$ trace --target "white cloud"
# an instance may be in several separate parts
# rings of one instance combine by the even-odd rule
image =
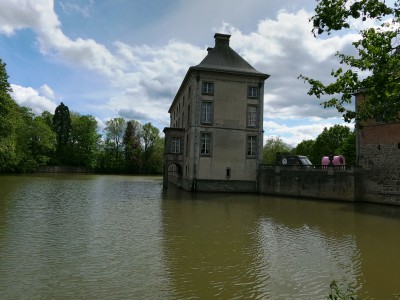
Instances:
[[[54,100],[55,96],[54,91],[46,84],[45,84],[41,86],[39,90],[40,94],[41,94],[45,97],[51,99],[49,100]]]
[[[325,119],[321,120],[311,119],[305,119],[303,125],[288,125],[283,122],[271,121],[264,121],[264,143],[268,138],[275,137],[279,137],[286,143],[294,147],[298,145],[301,141],[306,140],[315,140],[320,133],[325,129],[323,128],[329,128],[337,124],[348,126],[352,131],[355,127],[350,124],[344,124],[338,119]]]
[[[32,108],[32,112],[39,115],[44,111],[48,111],[49,112],[54,113],[57,104],[50,99],[40,95],[39,91],[36,90],[30,87],[25,87],[14,84],[10,84],[13,91],[12,94],[13,99],[21,106],[24,106]],[[48,90],[52,90],[46,86]]]
[[[162,45],[148,44],[129,44],[116,37],[110,48],[92,39],[79,37],[71,39],[63,31],[52,0],[27,1],[23,0],[0,0],[0,33],[11,35],[23,28],[30,28],[35,32],[41,54],[64,64],[91,71],[103,78],[102,84],[108,83],[113,93],[100,103],[70,105],[76,110],[81,105],[106,119],[118,116],[139,118],[144,122],[152,122],[160,127],[169,125],[169,117],[167,111],[188,68],[199,63],[206,54],[206,46],[198,46],[185,41],[173,39]],[[202,28],[201,33],[209,35],[207,39],[209,45],[213,46],[213,34],[211,28],[218,28],[217,31],[232,34],[230,46],[258,70],[271,75],[265,85],[265,117],[267,122],[273,118],[283,120],[315,120],[315,124],[300,126],[290,126],[266,123],[265,134],[282,135],[292,144],[312,137],[311,133],[319,133],[328,123],[327,118],[340,117],[334,110],[326,110],[318,104],[322,102],[307,95],[309,86],[297,78],[301,73],[329,83],[330,71],[337,66],[338,60],[333,56],[338,51],[351,51],[350,43],[359,37],[355,34],[343,34],[339,36],[328,36],[316,39],[311,32],[311,24],[307,21],[312,14],[303,9],[280,10],[275,16],[265,16],[270,13],[264,1],[252,0],[252,5],[241,3],[242,9],[232,11],[230,1],[225,0],[217,3],[221,9],[206,12],[210,28]],[[14,98],[20,103],[31,104],[37,110],[52,106],[54,111],[54,91],[44,84],[38,91],[15,84]],[[181,28],[187,18],[202,18],[205,14],[198,8],[206,6],[185,2],[173,16],[163,23],[180,27],[168,27],[168,31],[187,32],[189,28]],[[233,11],[245,12],[247,18],[252,14],[262,15],[256,10],[265,8],[264,19],[252,20],[255,25],[252,30],[243,30],[242,26],[245,22],[241,14]],[[80,11],[75,2],[63,1],[61,6],[67,13]],[[95,3],[91,1],[81,13],[86,15]],[[195,37],[201,30],[190,28],[191,34],[186,36]],[[283,1],[288,9],[295,4],[291,1]],[[222,11],[226,21],[218,16],[217,11]],[[192,11],[200,11],[199,15],[193,16]],[[280,6],[278,2],[270,5]],[[251,12],[245,10],[250,6]]]
[[[89,17],[90,16],[90,12],[92,8],[94,3],[93,0],[89,0],[87,4],[85,5],[80,2],[74,3],[72,2],[74,1],[69,0],[69,2],[64,2],[60,1],[59,3],[62,8],[64,12],[68,14],[76,12],[80,14],[85,17]]]

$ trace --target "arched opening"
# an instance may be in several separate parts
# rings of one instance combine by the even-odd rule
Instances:
[[[182,174],[183,170],[181,165],[176,163],[170,163],[165,166],[164,182],[164,186],[167,187],[168,183],[171,183],[179,187],[183,186],[182,185]]]

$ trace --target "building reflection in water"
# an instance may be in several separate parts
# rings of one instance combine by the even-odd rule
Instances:
[[[358,290],[363,284],[360,253],[357,247],[357,240],[347,229],[354,227],[354,215],[344,213],[341,224],[337,224],[337,218],[341,212],[342,203],[318,203],[314,201],[297,201],[293,199],[281,199],[249,194],[224,194],[204,193],[192,194],[171,188],[164,196],[162,211],[163,215],[164,257],[176,299],[189,299],[193,298],[208,299],[240,299],[247,298],[258,299],[262,298],[277,299],[306,299],[310,297],[325,298],[329,293],[329,284],[334,279],[344,283],[355,282]]]

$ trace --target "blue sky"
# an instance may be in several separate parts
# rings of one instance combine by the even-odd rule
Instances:
[[[188,68],[199,63],[207,55],[206,48],[214,45],[214,32],[232,34],[230,46],[258,70],[272,76],[266,81],[264,121],[265,138],[277,136],[294,146],[305,139],[314,139],[326,127],[344,123],[335,110],[327,110],[319,105],[320,101],[307,95],[308,86],[297,78],[300,73],[329,82],[331,70],[339,64],[334,55],[337,51],[349,53],[352,49],[351,44],[357,37],[355,32],[318,38],[313,37],[308,19],[313,13],[315,2],[308,0],[218,0],[169,0],[0,0],[0,57],[7,65],[7,70],[13,90],[13,98],[21,105],[30,107],[38,114],[45,110],[52,112],[62,101],[71,111],[96,116],[101,129],[107,120],[117,117],[139,120],[142,124],[150,122],[161,130],[169,125],[168,109]]]

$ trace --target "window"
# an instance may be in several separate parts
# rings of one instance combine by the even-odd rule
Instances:
[[[189,155],[189,135],[187,135],[186,138],[186,157],[190,156]]]
[[[203,87],[202,92],[203,94],[207,94],[212,95],[213,93],[213,83],[211,82],[203,82]]]
[[[231,176],[231,168],[227,167],[229,168],[226,168],[226,178],[230,178]]]
[[[258,98],[259,96],[259,88],[256,86],[249,86],[248,91],[248,98]]]
[[[191,121],[190,118],[191,111],[190,110],[190,103],[188,106],[187,121],[187,126],[191,126],[190,121]]]
[[[180,138],[173,137],[171,141],[171,142],[172,150],[171,148],[172,153],[181,153],[180,144]]]
[[[201,154],[204,155],[211,155],[211,133],[210,133],[205,132],[201,133]]]
[[[247,156],[255,156],[256,154],[256,149],[257,145],[256,140],[257,140],[256,136],[247,136]]]
[[[250,127],[256,127],[257,125],[257,107],[255,106],[248,106],[247,115],[247,126]]]
[[[203,103],[202,101],[202,116],[201,120],[202,124],[211,124],[212,122],[212,102],[207,101],[209,102],[204,101]]]

